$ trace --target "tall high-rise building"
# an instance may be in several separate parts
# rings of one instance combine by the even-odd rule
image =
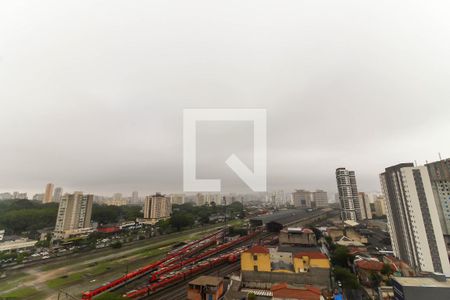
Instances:
[[[311,204],[313,200],[313,196],[311,192],[306,190],[296,190],[292,195],[293,200],[293,204],[295,207],[302,208],[311,208]]]
[[[328,195],[326,191],[320,190],[315,190],[317,191],[313,192],[313,200],[315,204],[315,207],[327,207],[328,205]]]
[[[79,229],[87,228],[91,227],[91,220],[93,200],[94,196],[92,195],[85,195],[81,192],[75,192],[72,194],[66,194],[62,196],[60,201],[54,233],[56,238],[61,238]]]
[[[435,200],[431,183],[427,167],[423,166],[416,167],[411,163],[405,163],[386,168],[384,173],[380,174],[381,185],[386,199],[387,208],[388,224],[393,250],[395,255],[406,262],[416,270],[430,272],[436,272],[450,274],[450,266]]]
[[[61,200],[61,198],[63,193],[63,189],[60,187],[56,187],[58,188],[55,188],[53,196],[53,202],[55,202],[59,203]]]
[[[385,216],[387,215],[386,210],[386,201],[384,196],[378,195],[380,196],[376,196],[374,202],[374,214],[378,217]]]
[[[44,195],[43,203],[48,203],[52,202],[53,194],[54,185],[52,183],[48,183],[46,186],[45,192]]]
[[[343,168],[336,169],[336,174],[337,186],[339,195],[339,199],[342,211],[341,216],[342,220],[352,220],[354,221],[362,219],[361,212],[359,205],[358,191],[357,186],[355,172]]]
[[[144,205],[144,219],[147,219],[154,223],[158,222],[159,220],[169,218],[171,214],[172,210],[170,198],[166,196],[159,193],[154,194],[156,195],[146,197]]]
[[[446,235],[450,235],[450,158],[427,164],[426,165],[428,169],[429,174],[436,204],[443,233]]]
[[[366,193],[362,192],[359,192],[358,195],[359,199],[358,197],[359,202],[360,212],[362,219],[372,219],[372,215],[371,210],[369,197]]]

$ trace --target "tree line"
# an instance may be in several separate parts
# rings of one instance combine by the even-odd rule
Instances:
[[[0,201],[0,229],[5,229],[7,235],[17,235],[26,233],[35,237],[38,230],[46,228],[51,228],[55,226],[58,208],[59,203],[50,203],[44,204],[39,201],[20,199],[6,200]],[[94,203],[92,211],[92,221],[97,222],[101,224],[116,223],[121,221],[134,220],[138,217],[142,217],[141,206],[110,206]]]

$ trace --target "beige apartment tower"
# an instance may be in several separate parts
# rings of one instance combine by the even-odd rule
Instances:
[[[159,193],[154,194],[156,195],[146,197],[144,205],[144,219],[150,220],[150,223],[155,223],[160,220],[169,218],[171,214],[172,210],[170,197],[166,197],[166,196]]]
[[[53,198],[53,196],[54,184],[50,183],[49,182],[46,186],[45,192],[43,200],[43,203],[48,203],[52,202]]]
[[[94,196],[92,195],[85,195],[81,192],[76,192],[72,194],[65,194],[61,199],[59,206],[54,234],[56,238],[63,238],[69,235],[74,234],[81,229],[83,229],[91,227],[91,220],[93,200]]]

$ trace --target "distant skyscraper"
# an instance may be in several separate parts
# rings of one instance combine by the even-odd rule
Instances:
[[[302,190],[297,190],[292,194],[293,200],[293,204],[295,207],[302,208],[311,208],[311,203],[313,199],[313,196],[311,192],[310,191]]]
[[[370,206],[370,202],[369,197],[366,193],[362,192],[359,192],[358,196],[361,218],[364,219],[372,219],[372,215]]]
[[[171,203],[171,204],[175,204],[179,205],[184,204],[185,200],[185,198],[184,194],[172,194],[170,195]]]
[[[386,168],[384,173],[380,174],[380,179],[383,190],[386,197],[388,224],[392,243],[393,250],[396,256],[405,261],[414,268],[421,271],[450,274],[450,266],[435,200],[427,167],[423,166],[416,167],[411,163],[406,163]]]
[[[362,219],[361,212],[359,205],[358,190],[356,181],[355,172],[347,170],[343,168],[336,169],[336,174],[337,186],[339,195],[339,199],[342,211],[342,215],[341,216],[343,220],[352,220],[354,221]]]
[[[64,190],[60,187],[56,187],[58,188],[55,188],[53,198],[53,202],[55,202],[59,203],[61,200],[62,195],[63,191]]]
[[[154,194],[156,195],[146,197],[144,205],[144,219],[148,219],[153,223],[155,223],[162,219],[165,219],[170,217],[172,211],[170,198],[163,195],[159,193]]]
[[[327,207],[328,205],[328,196],[326,191],[320,190],[315,190],[317,191],[313,192],[313,200],[315,204],[316,207]]]
[[[446,159],[435,162],[427,164],[428,171],[430,176],[431,184],[433,189],[434,197],[436,201],[436,206],[438,210],[439,217],[443,233],[446,235],[450,235],[450,159]]]
[[[201,193],[197,193],[196,201],[196,205],[198,206],[202,206],[206,204],[205,197],[205,195]]]
[[[136,204],[140,202],[139,199],[138,191],[133,191],[132,194],[131,198],[131,202],[132,204]]]
[[[81,192],[76,192],[72,194],[65,194],[61,199],[59,206],[55,228],[55,237],[60,238],[64,237],[72,232],[76,231],[77,229],[86,228],[90,227],[91,218],[93,201],[93,195],[85,195]]]
[[[46,186],[45,192],[44,195],[43,203],[48,203],[52,202],[53,194],[54,185],[52,183],[48,183]]]
[[[386,210],[386,200],[384,196],[377,196],[374,201],[374,212],[377,217],[379,217],[387,215]]]

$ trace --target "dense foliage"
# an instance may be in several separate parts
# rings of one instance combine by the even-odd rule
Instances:
[[[137,205],[118,206],[114,206],[102,205],[94,203],[93,207],[92,216],[92,220],[101,224],[116,223],[123,220],[125,221],[132,220],[143,217],[143,214],[141,213],[142,207]]]
[[[18,234],[27,233],[31,237],[37,237],[37,230],[54,227],[55,225],[58,208],[58,203],[43,204],[39,201],[25,200],[5,200],[0,202],[0,229],[6,229],[7,234]],[[214,203],[203,206],[196,206],[191,203],[187,203],[180,205],[173,205],[173,212],[170,219],[158,223],[161,232],[177,231],[191,227],[197,222],[201,224],[205,224],[212,223],[210,216],[225,215],[229,218],[243,217],[243,208],[241,202],[235,202],[225,207]],[[116,223],[122,221],[130,221],[143,216],[141,211],[142,207],[137,205],[119,206],[111,206],[94,203],[92,214],[92,221],[102,224]]]
[[[35,201],[22,199],[23,200],[6,200],[0,201],[0,229],[6,229],[7,234],[20,234],[24,232],[32,233],[45,228],[51,228],[55,226],[56,219],[58,208],[58,203],[53,203],[43,204],[39,201]],[[141,206],[113,206],[101,205],[94,203],[92,215],[92,220],[101,224],[112,223],[116,223],[122,220],[134,220],[138,217],[142,217]]]
[[[55,203],[43,204],[37,201],[23,200],[5,200],[0,202],[0,228],[6,229],[7,234],[18,234],[25,232],[36,231],[48,227],[54,227],[58,208],[58,204]]]

